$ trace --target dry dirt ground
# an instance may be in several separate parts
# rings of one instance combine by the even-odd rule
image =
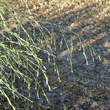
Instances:
[[[100,56],[102,60],[100,62],[96,56],[94,62],[91,57],[89,48],[86,44],[85,49],[88,60],[88,65],[86,65],[85,59],[82,50],[76,48],[73,52],[72,60],[73,68],[73,72],[70,71],[70,67],[69,62],[65,60],[67,56],[67,53],[62,53],[67,50],[64,45],[63,49],[56,51],[56,56],[61,55],[57,62],[61,81],[60,83],[58,79],[57,75],[49,64],[45,64],[48,68],[47,72],[49,80],[50,85],[53,91],[50,93],[44,83],[46,82],[41,82],[42,87],[43,85],[47,96],[51,103],[51,107],[47,102],[44,96],[40,92],[40,99],[36,96],[36,92],[34,91],[32,86],[31,90],[31,94],[32,94],[31,98],[35,103],[31,103],[27,101],[19,99],[14,99],[10,96],[13,104],[23,110],[29,110],[27,109],[34,110],[63,110],[64,108],[68,110],[110,110],[110,1],[108,0],[28,0],[27,3],[31,12],[29,15],[29,11],[23,3],[19,0],[14,1],[12,0],[7,0],[16,7],[23,10],[27,16],[19,15],[21,20],[25,18],[45,21],[63,26],[75,32],[80,36],[86,40],[96,51]],[[21,82],[17,81],[19,90],[22,94],[26,95],[26,85]],[[2,98],[1,97],[1,102],[0,109],[3,109],[8,106],[7,100]],[[38,52],[38,56],[46,60],[46,54]],[[54,27],[54,31],[58,37],[60,35],[58,31],[57,27]],[[10,23],[8,29],[12,29],[17,25]],[[65,36],[67,37],[69,43],[69,33],[65,31]],[[73,38],[75,39],[75,45],[78,45],[77,38]],[[27,27],[30,25],[26,22],[23,23]],[[5,15],[7,19],[12,19],[6,15]],[[43,25],[50,29],[52,29],[47,25]],[[27,28],[27,29],[31,30],[31,28]],[[43,79],[42,75],[41,77],[42,81]]]

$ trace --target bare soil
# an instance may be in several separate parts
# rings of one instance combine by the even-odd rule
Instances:
[[[31,99],[35,103],[31,103],[25,100],[16,98],[15,99],[9,94],[13,104],[16,108],[18,105],[21,110],[62,110],[66,108],[68,110],[110,110],[110,1],[108,0],[67,0],[38,0],[28,0],[27,3],[31,12],[29,15],[29,10],[27,9],[25,4],[24,4],[19,0],[13,1],[7,0],[12,4],[19,9],[22,9],[25,14],[25,16],[19,13],[20,19],[34,19],[38,21],[47,21],[51,23],[60,25],[69,29],[76,33],[87,41],[95,50],[101,58],[101,60],[98,59],[96,55],[93,62],[89,48],[86,44],[85,49],[88,60],[88,66],[86,63],[83,53],[82,49],[78,48],[79,42],[77,37],[73,36],[74,43],[76,47],[74,49],[72,53],[72,58],[73,72],[71,72],[70,63],[66,60],[68,52],[64,44],[61,50],[59,50],[59,45],[56,45],[57,50],[55,56],[57,57],[56,61],[58,66],[61,83],[58,79],[57,75],[53,69],[52,64],[47,63],[47,55],[41,51],[37,53],[39,57],[43,59],[45,64],[47,68],[47,74],[49,79],[49,83],[53,91],[49,92],[47,86],[45,85],[45,81],[42,75],[40,76],[41,82],[41,86],[44,87],[45,92],[48,98],[52,105],[49,105],[44,96],[42,92],[40,92],[40,98],[39,100],[34,89],[34,83],[31,87]],[[21,93],[28,97],[27,85],[21,81],[17,80],[15,85]],[[0,95],[0,109],[3,109],[8,106],[7,100]],[[56,44],[59,44],[60,36],[59,30],[54,25],[54,33],[58,36]],[[3,30],[11,30],[18,25],[10,23],[8,28]],[[70,33],[65,32],[66,41],[70,42],[71,41],[70,37]],[[30,32],[32,31],[31,26],[29,29],[29,23],[25,21],[24,25]],[[9,15],[4,15],[6,19],[11,19]],[[50,26],[45,24],[44,26],[51,30]]]

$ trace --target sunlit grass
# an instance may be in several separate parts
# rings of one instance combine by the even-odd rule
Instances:
[[[2,2],[0,8],[0,18],[1,16],[0,25],[1,36],[2,40],[0,42],[0,91],[3,96],[8,100],[9,104],[14,110],[16,109],[11,102],[10,99],[7,94],[6,90],[10,91],[14,97],[18,97],[23,98],[32,102],[30,99],[24,96],[17,91],[14,85],[16,83],[16,79],[23,79],[24,82],[28,84],[27,88],[30,92],[31,85],[34,81],[35,87],[35,89],[39,98],[39,90],[41,90],[49,103],[51,104],[48,99],[43,88],[40,84],[38,78],[41,74],[42,74],[48,87],[49,91],[51,91],[51,86],[50,88],[48,77],[46,72],[47,68],[44,64],[44,63],[43,59],[39,58],[37,54],[40,51],[44,52],[43,53],[48,55],[48,60],[47,58],[48,63],[51,62],[51,58],[49,57],[52,57],[52,62],[54,67],[54,72],[56,72],[58,76],[59,81],[61,81],[58,69],[56,62],[57,57],[56,54],[57,49],[64,51],[62,50],[64,45],[65,46],[67,54],[67,61],[70,61],[71,71],[69,72],[73,72],[72,57],[72,51],[74,47],[74,41],[70,38],[76,35],[80,43],[81,49],[82,47],[84,58],[85,56],[86,64],[88,64],[87,56],[86,55],[85,48],[84,44],[90,48],[91,55],[94,62],[94,56],[97,56],[96,55],[100,58],[93,48],[81,37],[77,34],[72,31],[67,29],[66,27],[62,27],[62,26],[41,21],[35,21],[34,19],[24,20],[19,19],[18,15],[16,14],[20,12],[19,8],[18,10],[13,6],[4,0],[2,0]],[[15,31],[10,30],[6,31],[3,30],[8,26],[9,21],[10,22],[19,24],[19,27],[15,27]],[[25,24],[22,24],[23,21],[28,22],[32,28],[33,29],[32,33],[28,32],[25,27]],[[5,13],[8,13],[12,19],[13,20],[7,20],[4,16]],[[30,11],[28,6],[25,1],[26,0],[22,0],[25,4],[30,14],[31,14],[31,11]],[[54,28],[55,26],[58,30],[58,35],[54,32]],[[68,32],[71,36],[67,38],[65,35],[65,32]],[[71,39],[71,42],[67,43],[67,39]],[[58,38],[59,36],[61,40],[57,42]],[[45,27],[47,26],[51,28],[51,30]],[[31,97],[31,95],[29,92],[29,97]],[[22,36],[21,32],[22,33],[24,34]]]

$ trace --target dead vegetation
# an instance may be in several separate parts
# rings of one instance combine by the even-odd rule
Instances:
[[[31,89],[30,93],[32,94],[31,98],[35,103],[30,103],[25,100],[19,99],[14,99],[11,95],[11,93],[8,93],[12,101],[13,105],[22,109],[29,110],[27,109],[37,110],[35,109],[42,110],[46,109],[55,110],[61,109],[74,110],[110,110],[110,1],[108,0],[60,0],[62,1],[56,0],[29,0],[26,2],[28,6],[27,8],[25,2],[20,2],[23,0],[18,0],[14,1],[10,0],[8,2],[17,8],[21,9],[25,16],[19,12],[12,13],[20,17],[18,19],[34,19],[37,21],[41,20],[42,21],[47,21],[51,23],[57,24],[67,28],[75,32],[80,36],[86,40],[96,51],[100,56],[102,60],[100,62],[95,56],[94,63],[90,54],[89,47],[85,44],[85,49],[88,59],[88,66],[86,65],[82,50],[77,46],[74,48],[72,60],[73,69],[73,73],[71,73],[70,64],[66,60],[68,51],[63,47],[62,51],[56,52],[56,57],[60,56],[59,60],[57,61],[61,82],[59,82],[58,77],[51,65],[44,62],[47,67],[47,74],[49,79],[49,83],[53,91],[49,92],[45,83],[43,76],[40,76],[41,81],[40,83],[45,89],[46,94],[51,103],[51,107],[47,102],[41,92],[39,100],[36,96],[36,91],[33,89],[35,84],[31,85]],[[21,93],[27,95],[28,91],[26,91],[27,84],[22,85],[22,81],[17,80],[16,84]],[[0,108],[2,109],[9,106],[7,101],[4,97],[0,96],[1,102]],[[38,56],[42,58],[46,61],[47,59],[46,54],[38,51]],[[4,28],[4,30],[12,29],[17,26],[10,22],[9,24],[9,28]],[[30,25],[25,21],[22,23],[27,27]],[[10,16],[4,15],[6,19],[11,20]],[[74,39],[75,45],[79,45],[76,38]],[[67,37],[69,36],[68,31],[63,34]],[[58,30],[55,28],[56,35],[59,35]],[[33,31],[31,27],[29,28],[29,31]],[[68,42],[72,40],[69,38]],[[44,25],[47,26],[49,25]],[[58,48],[60,47],[55,47]]]

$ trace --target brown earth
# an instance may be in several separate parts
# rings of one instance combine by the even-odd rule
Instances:
[[[22,20],[25,19],[34,19],[38,21],[46,21],[66,27],[76,33],[87,41],[96,51],[101,58],[101,62],[95,55],[94,62],[93,62],[90,51],[88,45],[84,45],[88,60],[88,65],[87,65],[84,57],[82,49],[76,48],[79,43],[78,38],[73,36],[72,40],[73,39],[76,46],[72,53],[73,54],[72,58],[73,72],[71,72],[70,68],[70,64],[65,60],[67,57],[67,50],[63,44],[63,50],[58,50],[59,47],[57,46],[57,50],[55,56],[57,56],[57,61],[61,82],[59,82],[57,74],[53,70],[51,64],[47,64],[46,59],[47,59],[45,53],[39,52],[37,53],[39,57],[43,58],[45,62],[44,62],[47,67],[47,74],[49,79],[49,83],[53,91],[49,92],[45,83],[43,76],[39,77],[42,79],[41,85],[43,86],[47,96],[51,103],[51,107],[47,102],[45,98],[41,92],[40,95],[40,99],[36,96],[36,92],[34,89],[34,85],[31,86],[31,98],[35,103],[31,103],[25,100],[17,99],[13,99],[13,97],[9,94],[12,101],[13,105],[18,106],[23,110],[29,110],[27,109],[38,110],[62,110],[66,108],[68,110],[110,110],[110,1],[108,0],[51,0],[28,0],[27,3],[31,12],[30,14],[29,11],[26,7],[26,5],[19,0],[13,1],[7,0],[12,4],[19,9],[22,9],[25,14],[25,16],[18,12],[13,14],[16,15]],[[27,92],[28,94],[27,85],[22,82],[22,81],[17,81],[19,91],[26,95]],[[1,102],[0,108],[3,109],[9,105],[6,99],[1,97]],[[1,30],[11,30],[18,25],[17,24],[9,23],[9,27]],[[72,41],[71,40],[68,32],[64,32],[68,42]],[[28,27],[27,30],[32,30],[31,27],[29,29],[29,22],[23,22],[24,26]],[[59,31],[56,27],[54,27],[56,36],[60,36]],[[4,15],[6,19],[11,20],[11,18],[8,14]],[[50,29],[48,24],[44,26]],[[57,38],[58,41],[61,38]]]

